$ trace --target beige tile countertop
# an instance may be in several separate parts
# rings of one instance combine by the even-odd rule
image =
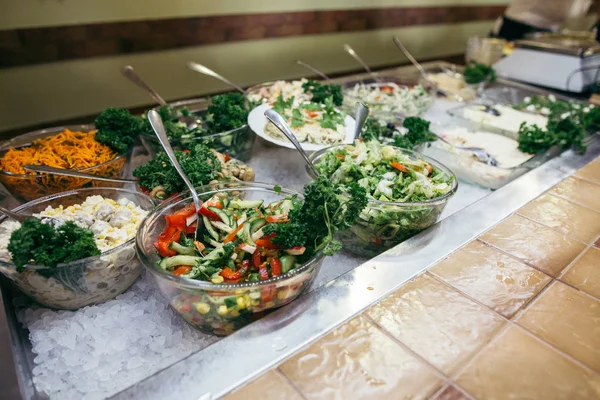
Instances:
[[[434,399],[439,400],[480,399],[600,399],[600,157],[472,241],[405,284],[389,296],[285,360],[278,366],[226,397],[230,399]]]

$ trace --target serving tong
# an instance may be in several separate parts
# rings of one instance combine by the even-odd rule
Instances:
[[[432,132],[437,138],[439,140],[457,149],[471,152],[478,160],[486,164],[493,166],[497,166],[498,164],[497,160],[492,156],[483,148],[464,146],[454,144],[442,137],[442,136]]]

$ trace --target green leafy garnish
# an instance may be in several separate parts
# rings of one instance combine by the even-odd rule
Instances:
[[[402,136],[396,136],[394,139],[394,145],[403,148],[412,149],[421,144],[437,140],[437,137],[430,131],[430,122],[418,117],[408,117],[404,120],[403,125],[409,132]]]
[[[474,84],[482,82],[487,79],[491,82],[495,82],[496,78],[495,70],[492,67],[472,61],[465,67],[463,74],[465,82],[470,84]]]
[[[267,234],[276,233],[271,241],[285,248],[297,246],[303,246],[312,247],[316,251],[323,249],[324,254],[330,255],[341,249],[341,244],[333,239],[335,233],[351,226],[358,217],[363,209],[367,204],[366,190],[356,184],[342,185],[334,184],[327,177],[321,176],[304,187],[304,202],[294,199],[294,206],[289,213],[289,222],[284,224],[271,223],[265,226],[262,230]]]
[[[282,115],[284,114],[286,110],[292,107],[294,103],[294,96],[292,96],[287,100],[284,99],[283,95],[280,94],[276,100],[273,105],[273,110]]]
[[[229,131],[240,127],[246,124],[249,112],[246,106],[244,96],[236,92],[233,92],[214,96],[212,96],[211,103],[208,107],[207,114],[208,114],[206,123],[210,133],[217,133]]]
[[[55,267],[61,263],[66,263],[101,254],[94,240],[93,232],[88,229],[81,228],[70,220],[56,229],[51,223],[42,223],[38,218],[32,218],[24,221],[20,228],[12,233],[8,246],[12,261],[19,272],[23,271],[26,264],[31,264],[50,267]]]
[[[181,192],[185,190],[186,186],[165,153],[161,152],[153,159],[146,164],[137,168],[133,171],[133,175],[138,179],[140,186],[150,190],[159,186],[163,187],[165,194],[164,199],[172,194]],[[175,151],[176,158],[189,179],[195,187],[207,184],[211,181],[216,178],[221,170],[221,164],[211,149],[203,145],[196,145],[189,152]]]
[[[312,94],[311,101],[317,103],[325,103],[328,98],[331,98],[334,105],[338,106],[342,106],[343,102],[343,96],[342,89],[340,85],[323,84],[321,82],[310,80],[302,85],[304,91]]]
[[[572,147],[577,151],[583,153],[587,149],[583,142],[585,135],[585,131],[581,125],[570,119],[563,119],[561,120],[550,120],[545,130],[536,125],[527,125],[524,121],[521,125],[518,134],[519,150],[525,153],[534,154],[544,151],[554,146],[558,146],[564,149]]]
[[[110,147],[117,152],[124,152],[130,148],[133,144],[137,136],[144,130],[141,118],[131,115],[129,111],[117,108],[108,108],[101,113],[96,119],[94,124],[97,130],[95,137],[97,141]]]

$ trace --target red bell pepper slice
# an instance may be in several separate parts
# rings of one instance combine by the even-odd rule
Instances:
[[[234,271],[230,269],[232,268],[226,267],[220,273],[220,274],[224,279],[229,280],[238,280],[242,277],[239,271]]]
[[[227,153],[223,154],[224,156],[224,160],[225,162],[229,162],[231,160],[231,156],[228,154]]]
[[[266,266],[266,261],[259,266],[259,272],[260,280],[265,280],[269,279],[269,275]]]
[[[239,272],[241,276],[244,276],[249,272],[250,268],[250,260],[248,259],[242,261],[242,264],[240,269]]]
[[[175,215],[170,215],[165,217],[167,224],[167,228],[166,230],[172,229],[176,229],[180,231],[184,231],[184,233],[187,229],[186,219],[187,217],[183,214],[173,214]]]
[[[273,257],[271,261],[271,269],[273,277],[279,276],[281,273],[282,269],[282,265],[280,260],[276,257]]]
[[[254,253],[253,256],[253,266],[258,269],[261,266],[262,262],[262,257],[258,248]]]
[[[189,273],[192,269],[192,267],[190,266],[178,266],[173,272],[173,274],[179,276]]]
[[[191,235],[195,233],[197,226],[197,222],[195,222],[186,228],[186,234]]]
[[[272,242],[272,236],[266,236],[264,237],[259,239],[255,241],[256,246],[258,247],[262,247],[268,249],[280,249],[280,246],[277,245]]]

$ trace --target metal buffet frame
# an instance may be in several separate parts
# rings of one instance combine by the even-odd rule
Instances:
[[[132,382],[130,387],[113,396],[114,399],[176,400],[217,398],[240,386],[281,362],[292,354],[359,313],[390,293],[437,261],[459,248],[600,155],[600,136],[594,135],[588,139],[588,152],[582,156],[568,151],[443,220],[429,229],[386,252],[318,285],[292,303],[272,313],[231,335],[138,382]],[[27,331],[18,323],[12,301],[14,290],[5,279],[0,279],[4,309],[12,346],[15,370],[21,394],[24,399],[41,399],[46,397],[36,391],[32,382],[33,357]],[[500,80],[497,84],[537,92],[542,94],[550,92],[523,84]],[[410,66],[381,71],[404,76],[414,75],[416,70]],[[339,83],[360,79],[369,79],[367,73],[335,79]],[[446,62],[425,63],[425,67],[452,66]]]

